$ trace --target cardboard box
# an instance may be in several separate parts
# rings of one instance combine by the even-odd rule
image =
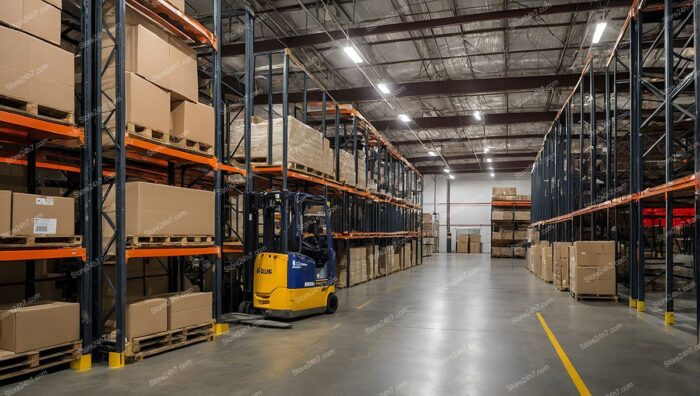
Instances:
[[[130,25],[126,27],[125,46],[126,59],[125,60],[125,70],[133,73],[166,90],[169,90],[171,86],[171,77],[169,72],[170,60],[170,46],[168,42],[142,24]]]
[[[615,266],[614,241],[576,241],[573,245],[575,254],[569,259],[575,263],[575,266],[584,267],[592,267]]]
[[[184,13],[185,11],[185,0],[168,0],[171,4]]]
[[[516,193],[516,188],[514,187],[492,187],[492,195],[515,195]]]
[[[11,235],[12,197],[12,191],[0,190],[0,238],[7,237]]]
[[[546,282],[553,282],[553,257],[552,248],[548,246],[544,246],[546,247],[542,247],[542,260],[541,267],[542,265],[541,274],[541,278]]]
[[[52,1],[32,0],[2,0],[0,3],[0,22],[21,30],[43,40],[59,46],[61,39],[61,13],[60,6],[51,5]]]
[[[200,292],[198,293],[181,293],[165,296],[168,302],[167,317],[168,329],[171,330],[207,323],[212,321],[212,292]]]
[[[192,102],[198,102],[198,84],[197,61],[196,52],[188,46],[182,43],[177,38],[171,37],[169,40],[169,65],[167,69],[169,76],[170,83],[169,87],[171,96],[171,100],[188,100]]]
[[[456,253],[469,253],[469,243],[467,242],[462,242],[458,241],[457,243],[456,241]]]
[[[163,332],[168,330],[168,301],[164,298],[152,298],[143,300],[133,300],[127,303],[126,312],[126,324],[125,329],[126,333],[125,337],[129,339]]]
[[[4,306],[0,309],[0,348],[11,352],[20,353],[49,347],[79,340],[80,336],[80,313],[79,304],[62,302],[46,302],[24,307]]]
[[[126,123],[131,123],[139,127],[148,128],[166,134],[170,131],[170,101],[168,92],[143,78],[131,72],[125,72],[125,79],[126,111]],[[114,89],[114,80],[109,80],[105,82],[105,91],[109,92]],[[111,140],[107,141],[103,138],[103,144],[112,144]]]
[[[481,253],[481,243],[479,242],[470,242],[469,245],[469,253]]]
[[[569,249],[572,245],[567,242],[555,242],[552,244],[553,252],[553,273],[554,271],[553,280],[554,284],[558,289],[563,290],[569,288]]]
[[[530,211],[519,210],[515,210],[514,213],[515,220],[522,221],[530,221],[531,216],[530,215]]]
[[[457,237],[457,243],[461,242],[465,243],[469,243],[470,236],[467,234],[458,234]]]
[[[513,218],[513,211],[496,210],[492,210],[492,220],[496,220],[500,221],[507,220],[512,220]]]
[[[213,146],[215,140],[214,136],[215,122],[214,111],[213,107],[204,104],[182,101],[180,102],[174,102],[171,113],[171,126],[170,130],[171,136],[188,139],[211,146]]]
[[[74,109],[74,54],[22,32],[0,25],[0,51],[3,55],[0,59],[0,95],[9,97],[57,110],[72,113]]]
[[[12,193],[12,235],[17,236],[29,236],[33,235],[44,236],[54,235],[55,236],[73,236],[75,229],[74,199],[70,198],[47,196],[19,193]]]
[[[616,280],[614,267],[583,267],[572,265],[570,268],[570,288],[573,293],[581,295],[589,294],[592,295],[615,295]]]
[[[143,236],[156,235],[173,236],[178,235],[214,236],[214,205],[215,195],[213,191],[198,190],[143,182],[127,182],[126,187],[126,234]],[[105,212],[113,216],[115,208],[113,188],[105,201]],[[105,225],[104,230],[106,239],[110,238],[109,232],[110,228]]]
[[[469,234],[469,242],[472,243],[481,243],[481,235],[479,234]]]

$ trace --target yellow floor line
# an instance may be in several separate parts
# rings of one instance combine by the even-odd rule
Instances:
[[[403,287],[405,285],[401,284],[400,285],[387,289],[386,292],[387,292],[399,289]]]
[[[367,301],[361,305],[357,307],[358,310],[362,309],[368,305],[374,300],[371,299]]]
[[[561,346],[545,321],[541,313],[537,312],[536,314],[541,324],[558,355],[574,384],[578,390],[580,395],[590,396],[591,394]]]

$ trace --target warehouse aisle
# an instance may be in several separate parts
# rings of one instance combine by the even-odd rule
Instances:
[[[543,394],[574,395],[579,393],[568,371],[580,374],[579,387],[587,387],[593,395],[620,394],[696,394],[700,384],[700,354],[693,335],[665,329],[661,321],[629,310],[624,304],[577,302],[527,273],[521,260],[493,260],[487,255],[440,255],[426,259],[424,265],[339,292],[341,307],[336,315],[315,317],[297,322],[291,331],[240,327],[212,342],[157,356],[119,370],[109,370],[101,366],[83,374],[65,370],[1,388],[3,394],[94,394],[107,395],[139,394],[312,395],[464,395]],[[539,312],[572,364],[567,371],[538,317]]]

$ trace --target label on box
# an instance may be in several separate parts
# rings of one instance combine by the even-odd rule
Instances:
[[[35,203],[36,205],[45,206],[52,206],[54,205],[54,201],[53,197],[39,196],[37,197],[36,198]]]
[[[34,221],[33,232],[35,234],[56,234],[57,224],[57,219],[53,218],[52,219],[46,218],[34,218],[33,221]]]

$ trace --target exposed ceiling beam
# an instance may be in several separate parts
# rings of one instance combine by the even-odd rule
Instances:
[[[542,139],[544,136],[544,132],[540,133],[532,134],[516,134],[483,136],[470,136],[469,141],[494,140],[509,140],[526,139],[537,138]],[[441,138],[429,139],[423,139],[422,142],[429,145],[431,141],[436,144],[453,142],[456,143],[461,143],[466,141],[466,137],[460,137]],[[403,141],[391,141],[396,146],[419,145],[422,143],[417,140],[407,140]]]
[[[528,76],[480,79],[429,81],[418,81],[393,84],[393,95],[398,98],[403,97],[408,97],[444,95],[469,95],[501,92],[524,91],[541,89],[548,86],[558,87],[573,87],[580,78],[580,74],[571,74]],[[382,95],[372,86],[330,90],[328,92],[332,98],[339,102],[371,101],[382,100]],[[288,99],[290,103],[303,103],[303,92],[289,92]],[[322,101],[322,93],[319,89],[307,93],[308,101]],[[268,94],[255,95],[254,101],[256,105],[268,103]],[[282,93],[273,93],[272,98],[273,104],[282,104]],[[604,87],[604,74],[596,75],[596,87]],[[588,77],[583,82],[587,84]]]
[[[631,6],[629,0],[609,0],[605,1],[599,1],[552,5],[548,7],[533,7],[494,11],[441,18],[429,19],[398,23],[388,24],[371,25],[371,28],[366,27],[356,27],[347,29],[348,36],[354,38],[435,28],[488,21],[498,21],[510,19],[525,18],[532,15],[547,15],[617,8],[627,8]],[[346,39],[345,32],[338,30],[327,32],[306,34],[275,39],[268,39],[255,41],[254,46],[256,52],[282,49],[286,47],[291,48],[316,45]],[[222,56],[232,56],[244,54],[244,43],[235,43],[222,46]]]
[[[556,117],[557,112],[553,111],[543,111],[541,112],[521,112],[499,113],[488,113],[482,115],[482,120],[477,120],[473,115],[459,116],[449,116],[431,117],[413,118],[409,124],[397,119],[385,120],[371,120],[370,123],[376,128],[381,131],[394,130],[398,131],[403,130],[409,130],[409,125],[413,130],[420,129],[449,129],[485,125],[509,125],[540,122],[545,122],[552,123]],[[605,112],[596,112],[596,119],[601,120],[605,117]],[[589,113],[584,113],[585,120],[590,118]],[[578,117],[578,113],[574,113],[574,117]]]
[[[538,152],[534,151],[518,151],[516,152],[505,152],[497,153],[479,154],[479,158],[489,157],[492,158],[530,158],[534,161]],[[452,155],[443,153],[441,157],[448,161],[453,160],[464,160],[475,159],[474,154],[460,154]],[[409,157],[404,154],[409,161],[415,164],[421,162],[440,161],[440,157],[435,156],[431,156]]]
[[[532,165],[534,161],[509,161],[495,162],[488,164],[493,168],[494,172],[513,171],[520,171],[525,169]],[[452,173],[486,173],[490,170],[483,164],[481,168],[477,163],[473,164],[466,164],[450,165],[449,167]],[[444,174],[444,166],[417,166],[417,169],[423,174]]]

